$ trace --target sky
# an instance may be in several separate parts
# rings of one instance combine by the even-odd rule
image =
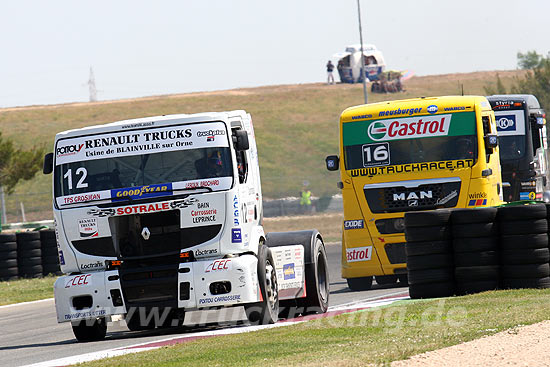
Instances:
[[[323,82],[326,77],[325,65],[332,55],[345,49],[346,45],[359,43],[357,0],[159,0],[155,1],[103,0],[0,0],[0,107],[23,106],[87,101],[89,97],[88,78],[92,66],[99,100],[108,100],[157,95],[272,85]],[[360,0],[364,43],[374,44],[382,51],[389,70],[413,70],[416,75],[427,75],[490,70],[511,70],[517,67],[517,53],[532,50],[545,55],[550,51],[550,0],[466,0],[456,1],[434,0]]]

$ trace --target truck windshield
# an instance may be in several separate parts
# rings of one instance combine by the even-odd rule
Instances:
[[[495,116],[499,141],[500,159],[504,161],[515,160],[521,158],[525,155],[527,134],[526,136],[525,118],[524,116],[525,112],[522,108],[517,110],[513,110],[495,111]]]
[[[474,111],[453,114],[413,117],[371,121],[362,121],[363,127],[356,122],[343,124],[345,162],[346,170],[380,166],[442,161],[467,160],[477,160],[478,150]]]
[[[59,142],[56,146],[56,163],[54,171],[54,192],[58,205],[112,199],[113,201],[171,195],[177,190],[207,187],[212,190],[221,190],[230,188],[232,184],[233,172],[231,153],[225,127],[222,123],[203,124],[146,130],[130,133],[120,133],[90,138],[77,138]],[[152,143],[156,137],[160,141]],[[158,135],[151,135],[152,131]]]

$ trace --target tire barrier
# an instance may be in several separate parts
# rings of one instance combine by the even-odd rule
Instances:
[[[545,204],[533,204],[531,205],[511,206],[499,208],[498,218],[500,226],[500,233],[502,276],[502,287],[506,289],[531,288],[550,288],[550,258],[548,234],[547,208]]]
[[[50,274],[61,275],[55,231],[48,229],[46,230],[11,233],[0,233],[0,281],[6,281],[15,280],[19,278],[35,278]]]
[[[0,234],[0,280],[3,281],[15,280],[18,279],[19,273],[18,266],[17,249],[16,236],[13,234]]]
[[[469,209],[456,209],[452,211],[451,218],[453,241],[453,249],[455,268],[456,294],[462,295],[497,289],[499,285],[499,268],[500,261],[499,257],[497,232],[498,226],[496,220],[497,208],[480,208],[475,210]]]
[[[41,251],[43,271],[43,275],[53,274],[57,275],[61,274],[59,261],[57,244],[55,232],[54,230],[40,230]]]
[[[411,298],[427,298],[469,294],[502,288],[507,289],[530,288],[550,288],[550,257],[549,242],[550,204],[532,204],[528,205],[513,205],[496,208],[457,209],[405,213],[405,235],[407,242],[407,265],[409,280],[409,293]]]
[[[406,246],[409,292],[411,298],[426,298],[450,296],[454,294],[454,267],[452,247],[450,222],[451,210],[441,210],[405,213],[405,235],[407,242]]]
[[[40,233],[37,231],[30,231],[28,232],[22,232],[16,233],[17,250],[17,254],[19,273],[19,277],[30,278],[41,277],[43,272],[42,263]]]

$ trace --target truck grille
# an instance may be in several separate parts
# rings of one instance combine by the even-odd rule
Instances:
[[[460,192],[461,182],[457,180],[449,182],[443,182],[420,184],[417,186],[412,185],[407,182],[399,183],[388,183],[385,188],[383,184],[365,185],[364,192],[367,202],[372,213],[383,213],[402,212],[418,210],[424,210],[453,207],[457,205]],[[435,179],[433,181],[440,181]]]
[[[156,257],[179,253],[181,249],[185,249],[195,246],[213,239],[221,232],[222,224],[205,226],[185,228],[180,228],[180,210],[173,210],[156,213],[131,215],[115,217],[110,217],[110,226],[116,228],[114,235],[116,236],[121,259],[127,259],[147,257]],[[149,233],[146,240],[143,234],[145,230]]]

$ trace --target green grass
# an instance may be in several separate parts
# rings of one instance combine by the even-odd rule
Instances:
[[[326,155],[338,153],[338,117],[345,108],[363,103],[362,85],[341,84],[330,86],[320,83],[311,84],[264,87],[207,93],[166,96],[107,102],[70,104],[53,106],[40,106],[25,108],[0,109],[0,130],[3,135],[14,139],[20,146],[41,145],[52,147],[55,133],[63,130],[133,118],[166,114],[244,109],[252,115],[257,139],[264,197],[275,198],[298,194],[304,180],[308,180],[315,196],[329,195],[337,192],[338,173],[325,171],[324,160]],[[369,94],[369,102],[374,102],[415,97],[460,94],[463,86],[466,94],[484,94],[483,86],[495,81],[496,72],[481,72],[477,73],[414,77],[404,84],[405,92],[393,94]],[[19,202],[24,202],[27,220],[51,219],[51,177],[37,174],[36,178],[19,186],[14,194],[7,197],[7,211],[10,222],[21,220]],[[522,71],[498,72],[504,85],[508,87]]]
[[[0,305],[4,305],[23,302],[39,300],[53,297],[53,283],[55,282],[56,276],[48,276],[43,278],[29,279],[23,279],[11,281],[0,282]]]
[[[199,340],[151,351],[82,364],[89,367],[140,366],[261,366],[362,366],[370,364],[382,365],[427,351],[442,348],[521,326],[547,320],[550,309],[550,290],[516,290],[512,291],[494,291],[469,296],[421,301],[403,301],[391,306],[316,320],[301,324],[254,332]]]

